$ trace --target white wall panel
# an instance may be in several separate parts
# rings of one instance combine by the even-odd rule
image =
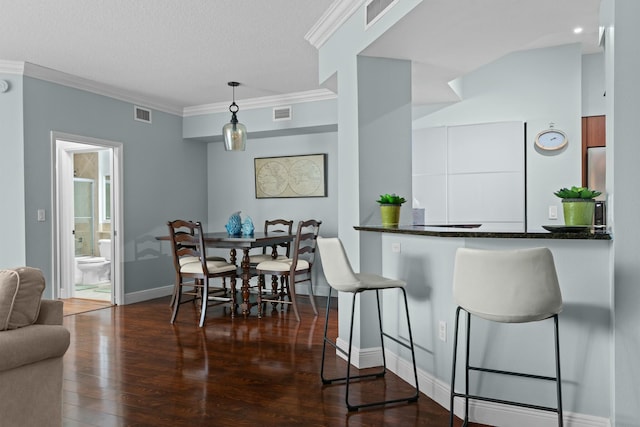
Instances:
[[[426,128],[413,131],[412,156],[412,174],[417,175],[427,174],[430,175],[445,174],[447,167],[447,127]]]
[[[523,121],[502,122],[428,128],[413,131],[413,207],[426,209],[426,224],[436,224],[476,223],[502,230],[523,231],[525,222],[525,134]]]
[[[512,171],[521,171],[524,167],[524,129],[523,122],[509,122],[489,123],[447,127],[448,131],[448,174],[462,173]]]
[[[425,208],[425,222],[428,224],[447,224],[447,187],[446,180],[447,178],[445,174],[438,175],[414,175],[412,183],[413,191],[413,207],[418,208]]]
[[[481,223],[507,222],[522,224],[524,216],[524,201],[519,197],[523,191],[523,173],[507,173],[465,174],[450,175],[448,188],[449,198],[449,222],[454,223]]]

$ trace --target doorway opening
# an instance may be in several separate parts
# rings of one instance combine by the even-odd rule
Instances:
[[[54,256],[53,271],[56,284],[53,297],[64,299],[75,298],[121,304],[123,292],[120,227],[122,219],[121,187],[122,143],[52,132],[54,184],[53,195]]]

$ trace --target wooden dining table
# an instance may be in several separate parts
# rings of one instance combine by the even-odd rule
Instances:
[[[243,316],[246,318],[249,314],[251,308],[249,286],[252,275],[249,253],[252,248],[274,247],[279,244],[293,241],[297,235],[284,231],[274,231],[270,232],[255,232],[251,235],[230,235],[226,232],[208,232],[203,235],[206,246],[210,248],[226,248],[230,249],[230,257],[229,262],[237,265],[237,249],[241,249],[243,252],[240,265],[240,274],[242,282],[241,288],[242,302],[240,306]],[[170,240],[170,236],[159,236],[157,240]]]

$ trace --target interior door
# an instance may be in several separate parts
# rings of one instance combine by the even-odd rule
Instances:
[[[109,184],[106,188],[109,193],[108,200],[108,206],[109,212],[102,214],[109,217],[111,222],[111,281],[112,285],[111,302],[117,304],[123,304],[124,287],[122,271],[122,247],[120,230],[122,222],[121,181],[120,177],[122,161],[122,144],[115,142],[52,132],[54,180],[52,216],[54,243],[53,258],[53,276],[55,280],[54,298],[70,298],[74,296],[76,240],[74,234],[75,225],[74,216],[74,169],[73,154],[78,152],[99,151],[109,150],[111,169],[109,176]]]

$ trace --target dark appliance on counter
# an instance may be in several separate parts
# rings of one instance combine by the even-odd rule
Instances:
[[[594,219],[594,225],[598,226],[602,226],[606,225],[606,206],[605,201],[596,200],[595,204]]]

